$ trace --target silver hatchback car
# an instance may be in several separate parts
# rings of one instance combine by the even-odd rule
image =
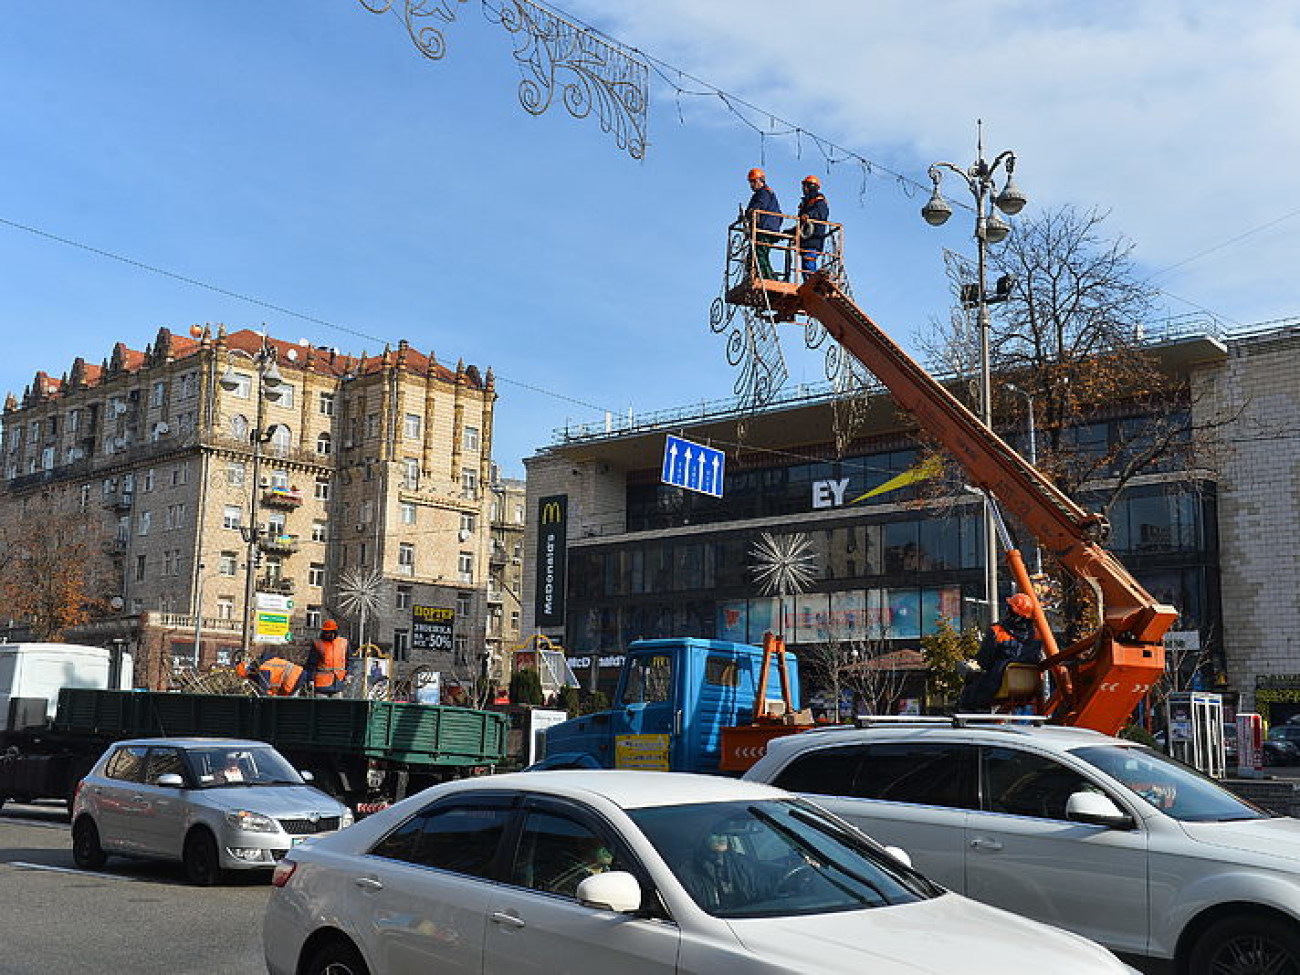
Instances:
[[[73,858],[82,869],[100,869],[109,854],[182,861],[188,880],[203,887],[220,882],[228,870],[270,869],[293,847],[312,837],[336,832],[354,822],[350,809],[308,783],[277,750],[264,742],[232,739],[180,738],[128,740],[112,744],[79,785],[72,813]]]

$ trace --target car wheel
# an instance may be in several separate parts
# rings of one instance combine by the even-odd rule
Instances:
[[[369,970],[359,952],[351,942],[340,940],[327,942],[314,952],[304,971],[304,975],[369,975]]]
[[[81,869],[96,870],[103,867],[107,859],[101,844],[97,828],[93,820],[87,816],[83,816],[73,826],[72,835],[74,863]]]
[[[1272,917],[1241,915],[1223,919],[1212,924],[1195,942],[1189,960],[1189,975],[1297,975],[1300,971],[1300,933],[1295,924]]]
[[[183,863],[187,879],[196,886],[212,886],[220,882],[224,876],[224,870],[220,867],[219,854],[215,840],[210,832],[202,828],[197,828],[188,835],[184,844]]]

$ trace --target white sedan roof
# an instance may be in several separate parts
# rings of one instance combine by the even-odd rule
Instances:
[[[600,796],[622,808],[633,808],[713,802],[782,798],[788,798],[790,794],[774,787],[711,775],[650,771],[614,770],[553,770],[514,773],[460,780],[442,787],[449,792],[453,789],[506,790],[529,791],[578,799]]]

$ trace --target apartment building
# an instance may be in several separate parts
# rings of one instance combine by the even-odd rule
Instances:
[[[95,522],[104,536],[101,597],[111,610],[68,636],[91,642],[123,639],[135,649],[152,684],[165,686],[176,668],[202,669],[229,661],[241,645],[249,580],[256,604],[284,611],[292,647],[301,650],[325,617],[334,617],[354,643],[372,642],[395,655],[398,675],[419,665],[450,673],[483,663],[490,602],[492,429],[496,395],[492,375],[462,362],[452,369],[403,342],[373,358],[277,339],[253,331],[203,327],[179,336],[164,328],[142,353],[119,343],[98,367],[79,357],[59,379],[40,371],[21,396],[6,397],[0,452],[5,476],[0,495],[0,525],[13,526],[23,511],[74,512]],[[435,640],[412,623],[414,606],[437,608],[442,625]]]

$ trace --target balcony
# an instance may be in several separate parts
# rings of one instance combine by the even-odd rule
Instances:
[[[262,491],[261,503],[268,507],[289,510],[296,509],[304,503],[304,497],[301,491],[295,488],[270,487]]]
[[[123,492],[116,495],[107,497],[104,502],[104,507],[109,510],[120,512],[127,512],[132,508],[133,500],[133,492]]]
[[[283,577],[273,578],[263,577],[257,580],[256,588],[259,592],[283,594],[292,594],[295,590],[295,582],[293,578]]]
[[[107,554],[115,556],[120,556],[126,553],[129,543],[129,538],[120,536],[109,539],[105,539],[102,544],[103,549]]]
[[[287,534],[270,534],[260,540],[259,544],[262,550],[269,553],[282,554],[292,554],[297,552],[299,547],[299,536]]]

